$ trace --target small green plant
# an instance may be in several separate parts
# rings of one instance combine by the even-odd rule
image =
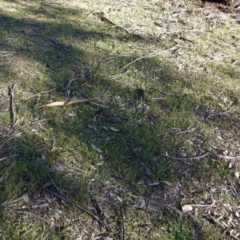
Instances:
[[[174,240],[187,240],[191,238],[192,231],[191,230],[189,227],[190,226],[185,225],[188,223],[180,222],[175,222],[172,227],[173,227],[174,236],[171,238]]]

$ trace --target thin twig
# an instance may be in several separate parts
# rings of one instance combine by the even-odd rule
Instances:
[[[180,161],[189,160],[195,160],[203,158],[207,156],[208,154],[209,156],[209,152],[206,153],[202,155],[196,156],[182,157],[176,157],[167,155],[161,154],[161,156],[175,160],[182,160]]]
[[[218,225],[221,229],[225,231],[225,230],[229,233],[232,238],[236,240],[240,240],[240,239],[239,237],[234,235],[231,229],[230,232],[219,220],[210,215],[206,215],[208,216],[205,216],[207,220],[211,220]]]
[[[149,98],[146,100],[166,100],[166,97],[155,97],[153,98]]]
[[[185,95],[187,94],[185,92],[175,93],[170,92],[172,93],[167,93],[162,91],[158,91],[161,93],[165,95],[173,96],[178,97]]]
[[[15,84],[13,84],[8,87],[9,88],[10,104],[10,110],[11,118],[12,126],[14,125],[16,121],[16,117],[14,103],[14,88]]]
[[[191,132],[196,130],[198,128],[195,127],[191,129],[190,130],[190,125],[186,130],[175,132],[173,132],[173,134],[178,135]]]
[[[134,63],[143,59],[153,58],[154,57],[158,56],[158,55],[168,51],[170,51],[176,48],[178,44],[176,44],[176,45],[168,49],[166,49],[164,50],[151,53],[148,54],[141,57],[139,57],[125,65],[123,68],[124,69],[130,65]]]
[[[165,207],[174,211],[180,215],[182,214],[176,207],[166,203],[162,200],[160,199],[155,199],[157,200],[152,199],[148,199],[144,197],[140,197],[143,199],[145,200],[143,201],[147,201],[152,200],[163,205]],[[139,197],[135,195],[131,194],[128,194],[135,199],[139,200]]]
[[[1,58],[2,57],[6,57],[11,56],[16,54],[16,52],[14,51],[0,51]]]
[[[0,158],[0,162],[8,158],[9,157],[2,157],[4,158]]]
[[[93,102],[90,102],[90,104],[104,108],[108,108],[110,107],[102,104],[101,104]]]
[[[125,240],[125,231],[124,222],[124,218],[122,210],[122,206],[120,206],[120,212],[121,218],[122,232],[122,240]]]
[[[79,78],[74,78],[69,80],[67,86],[63,89],[66,90],[70,87],[70,86],[72,82],[78,79]]]
[[[129,30],[124,27],[121,26],[116,24],[107,18],[105,16],[103,12],[94,12],[93,15],[97,16],[101,21],[106,22],[116,28],[120,28],[119,29],[123,30],[129,34],[130,34]]]
[[[190,204],[191,206],[196,207],[203,207],[203,208],[207,207],[211,207],[213,205],[211,204],[212,205],[206,204]]]
[[[4,145],[9,141],[12,139],[17,138],[15,137],[20,137],[21,136],[21,132],[19,132],[17,133],[3,141],[0,142],[0,150],[3,146]]]
[[[238,238],[239,234],[238,232],[236,235],[236,237],[233,233],[234,230],[230,230],[229,233],[232,238],[236,240],[240,240],[239,236]]]
[[[22,210],[21,209],[22,212],[32,216],[47,223],[48,223],[50,226],[51,222],[38,215],[28,211]]]
[[[91,212],[85,208],[79,205],[74,203],[73,201],[62,195],[47,188],[44,188],[42,189],[49,193],[68,203],[71,204],[79,209],[83,211],[89,215],[98,222],[101,226],[106,227],[103,221],[102,221],[96,216]]]
[[[240,159],[240,158],[239,154],[238,156],[230,156],[220,155],[216,155],[215,153],[216,156],[220,158],[224,158],[228,160],[233,160]]]
[[[38,95],[43,94],[50,93],[56,90],[58,88],[54,88],[40,92],[36,93],[29,97],[29,98],[34,97]]]
[[[56,189],[58,190],[59,194],[62,194],[61,190],[59,189],[51,177],[51,182]]]
[[[228,110],[223,112],[221,112],[210,114],[206,117],[208,118],[212,118],[211,117],[225,115],[231,112],[233,110],[231,109]]]
[[[31,231],[34,230],[32,228],[30,229],[21,235],[20,238],[21,239]]]

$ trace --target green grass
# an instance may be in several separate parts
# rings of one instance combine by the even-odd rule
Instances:
[[[184,1],[176,13],[176,6],[163,0],[153,4],[142,0],[137,4],[119,3],[120,12],[112,1],[49,1],[0,1],[0,98],[0,239],[98,239],[147,239],[230,239],[231,230],[238,232],[239,227],[237,215],[238,203],[235,196],[238,191],[238,180],[234,174],[239,171],[239,150],[239,80],[240,76],[239,53],[236,39],[240,32],[239,26],[230,13],[215,21],[208,18],[207,8],[200,8],[197,1]],[[72,105],[39,109],[37,105],[58,101],[64,101],[74,98],[88,98],[99,97],[95,103],[81,103]],[[14,83],[14,101],[17,123],[12,128],[8,86]],[[87,214],[72,204],[83,206],[106,224],[103,228]],[[184,204],[193,204],[193,211],[182,212]],[[103,11],[106,18],[101,20],[96,13]],[[208,153],[204,158],[190,159]],[[66,90],[70,79],[75,79]],[[52,190],[57,196],[45,190]],[[232,216],[232,224],[227,223]]]

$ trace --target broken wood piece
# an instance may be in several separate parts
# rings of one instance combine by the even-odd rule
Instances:
[[[88,99],[78,99],[63,101],[59,101],[46,104],[39,105],[38,108],[54,107],[55,106],[64,106],[73,104],[78,103],[90,102],[95,100],[99,100],[99,98],[92,98]]]

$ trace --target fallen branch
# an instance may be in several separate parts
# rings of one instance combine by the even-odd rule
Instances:
[[[54,107],[57,106],[64,106],[73,104],[77,103],[81,103],[90,102],[95,100],[99,100],[99,98],[91,98],[89,99],[78,99],[63,101],[59,101],[46,104],[39,105],[38,108]]]

